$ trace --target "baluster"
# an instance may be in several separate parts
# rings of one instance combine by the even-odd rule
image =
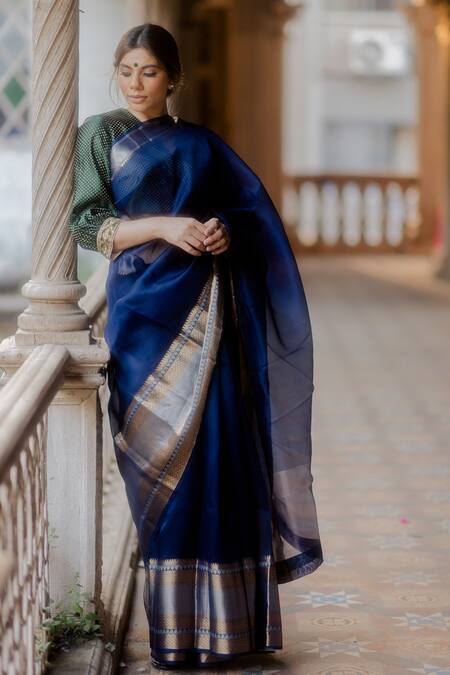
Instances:
[[[322,206],[321,217],[322,226],[321,226],[323,241],[328,246],[335,246],[339,240],[340,232],[340,219],[339,215],[340,209],[340,196],[336,183],[329,181],[325,181],[322,187],[322,198],[321,202]]]

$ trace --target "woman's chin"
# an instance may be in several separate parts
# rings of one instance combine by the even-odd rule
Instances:
[[[148,101],[145,99],[140,100],[128,99],[128,103],[130,106],[131,107],[141,108],[143,106],[148,105]]]

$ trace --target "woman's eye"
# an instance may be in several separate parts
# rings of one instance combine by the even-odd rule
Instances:
[[[143,74],[147,77],[154,77],[158,74],[156,73],[145,73]],[[128,77],[132,74],[128,72],[121,72],[120,75],[124,77]]]

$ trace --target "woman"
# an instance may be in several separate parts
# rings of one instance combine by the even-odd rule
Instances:
[[[258,177],[232,149],[211,129],[168,114],[166,103],[182,78],[178,48],[171,34],[156,24],[143,24],[124,34],[115,52],[116,77],[127,106],[85,119],[77,135],[74,198],[69,227],[79,245],[102,252],[110,261],[106,290],[108,314],[105,336],[111,355],[108,365],[109,415],[118,463],[137,530],[146,576],[144,600],[149,623],[151,658],[156,667],[209,666],[249,652],[282,649],[282,637],[278,585],[313,572],[323,561],[311,483],[312,336],[307,306],[299,271],[278,213]]]

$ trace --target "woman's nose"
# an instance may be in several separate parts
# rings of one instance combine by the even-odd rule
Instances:
[[[140,89],[141,87],[141,83],[138,77],[134,77],[131,81],[130,86],[131,89]]]

